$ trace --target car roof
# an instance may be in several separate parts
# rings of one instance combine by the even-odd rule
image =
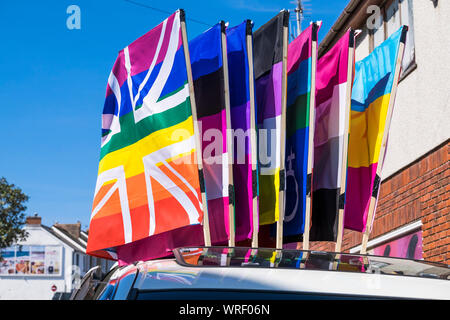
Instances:
[[[132,288],[136,292],[178,290],[239,290],[306,293],[376,297],[450,299],[450,269],[446,265],[423,261],[375,256],[299,250],[279,250],[268,248],[191,247],[174,249],[175,258],[146,261],[142,261],[130,266],[119,268],[114,278],[119,280],[133,272],[137,275]]]

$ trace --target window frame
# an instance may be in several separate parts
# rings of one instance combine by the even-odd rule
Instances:
[[[380,13],[382,16],[382,23],[384,34],[384,40],[388,39],[388,33],[387,26],[388,22],[387,20],[386,9],[390,7],[395,1],[398,3],[398,12],[400,21],[400,25],[408,25],[410,29],[409,28],[409,32],[414,32],[414,27],[409,26],[409,21],[405,24],[402,20],[402,2],[410,0],[387,0],[382,2],[380,6]],[[406,68],[402,69],[399,80],[399,83],[404,79],[417,68],[415,50],[415,40],[413,43],[413,51],[412,60]],[[372,29],[368,29],[369,43],[369,54],[372,53],[375,47],[374,30]],[[410,13],[413,14],[413,12]]]

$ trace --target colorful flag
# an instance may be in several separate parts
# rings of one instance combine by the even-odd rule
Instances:
[[[222,50],[222,32],[225,32],[225,25],[222,21],[190,41],[189,47],[192,69],[197,114],[202,140],[203,167],[204,171],[206,195],[208,204],[209,222],[212,244],[226,243],[229,236],[229,193],[227,142],[227,130],[225,106],[225,85]]]
[[[228,203],[228,163],[226,145],[226,133],[224,77],[221,37],[224,27],[224,23],[219,23],[190,41],[189,45],[190,57],[192,68],[197,116],[202,137],[203,168],[205,180],[206,195],[208,200],[209,224],[212,244],[225,244],[229,236]],[[202,227],[196,225],[189,225],[153,236],[118,248],[119,258],[124,263],[129,263],[137,259],[143,260],[170,255],[170,249],[182,246],[199,246],[204,244]]]
[[[144,261],[168,256],[172,255],[171,250],[179,247],[200,246],[204,246],[203,230],[203,226],[199,224],[195,224],[182,227],[157,234],[114,248],[112,252],[108,252],[112,255],[116,255],[119,265],[125,265],[139,261]]]
[[[90,224],[87,250],[89,254],[112,258],[109,253],[120,246],[186,226],[200,224],[203,219],[193,125],[185,59],[182,40],[180,15],[181,11],[177,11],[156,27],[120,51],[109,78],[102,120],[102,138],[99,169]]]
[[[315,118],[314,151],[313,195],[312,222],[310,237],[311,241],[336,241],[338,223],[339,199],[341,187],[341,177],[346,168],[342,168],[344,139],[348,139],[345,133],[345,114],[347,99],[347,87],[352,84],[352,79],[347,79],[349,68],[353,68],[353,64],[348,65],[349,47],[354,36],[353,31],[348,30],[334,46],[324,55],[318,61],[316,77],[316,99]]]
[[[376,173],[379,160],[380,152],[391,95],[392,88],[397,85],[394,81],[395,72],[400,43],[405,41],[407,27],[403,26],[375,49],[369,56],[355,64],[355,76],[352,93],[348,159],[347,180],[344,223],[345,228],[361,232],[365,231],[371,195],[377,197],[380,178]]]
[[[226,30],[227,36],[227,46],[230,101],[231,116],[232,128],[234,132],[234,149],[233,178],[235,193],[235,210],[236,234],[251,238],[253,231],[253,198],[257,196],[256,184],[257,176],[252,174],[252,149],[250,136],[251,132],[251,128],[255,129],[255,123],[251,124],[250,95],[250,86],[249,79],[253,79],[253,75],[249,75],[249,68],[248,53],[246,41],[247,34],[251,35],[252,27],[252,22],[248,20],[238,25]],[[237,238],[239,242],[243,238]]]
[[[281,126],[283,54],[283,28],[289,24],[289,12],[284,10],[258,29],[254,34],[254,40],[253,44],[254,56],[255,89],[257,108],[258,143],[259,181],[259,203],[260,225],[265,225],[273,223],[279,220],[279,206],[281,147]]]
[[[312,50],[312,42],[317,40],[317,35],[320,25],[313,23],[307,28],[300,35],[289,44],[288,51],[287,82],[286,141],[286,197],[284,224],[284,234],[285,238],[284,242],[297,241],[296,236],[303,234],[305,225],[305,213],[307,186],[307,173],[308,155],[309,143],[310,129],[309,125],[310,117],[311,80],[315,75],[312,74],[312,65],[313,61]]]

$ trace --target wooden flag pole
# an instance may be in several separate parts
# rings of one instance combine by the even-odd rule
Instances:
[[[258,248],[259,213],[258,210],[258,185],[257,181],[258,177],[257,166],[257,145],[256,130],[255,107],[256,109],[255,100],[254,73],[253,60],[252,24],[251,20],[247,20],[246,29],[246,36],[247,58],[249,68],[248,79],[249,83],[250,107],[250,135],[251,155],[252,177],[252,191],[253,195],[252,212],[252,223],[253,221],[252,230],[253,230],[252,237],[252,248]]]
[[[227,251],[226,256],[226,266],[230,266],[231,264],[231,259],[234,255],[235,249],[235,247],[229,247],[224,249]]]
[[[279,191],[279,218],[276,225],[276,249],[282,249],[283,241],[283,234],[284,212],[285,207],[284,203],[285,189],[285,151],[286,129],[286,115],[287,93],[287,66],[288,44],[288,36],[289,12],[285,10],[283,25],[283,35],[282,72],[282,97],[281,110],[280,155],[280,173],[279,182],[280,186]]]
[[[381,180],[381,173],[386,149],[386,145],[392,116],[393,110],[400,74],[406,38],[406,34],[408,29],[407,26],[403,26],[402,34],[399,45],[398,54],[396,58],[396,63],[392,89],[391,91],[386,120],[379,157],[374,184],[370,201],[367,221],[365,230],[363,235],[360,254],[367,254],[367,245],[370,233],[374,218],[376,207],[377,197],[378,197]]]
[[[226,25],[224,21],[221,21],[221,32],[222,52],[224,87],[226,121],[226,142],[227,148],[228,170],[228,185],[229,207],[229,236],[228,247],[235,247],[235,214],[234,201],[235,197],[234,195],[233,172],[233,163],[234,159],[233,154],[234,150],[231,120],[229,83],[228,66],[226,32]]]
[[[283,256],[283,252],[284,251],[276,249],[278,250],[276,250],[276,256],[275,254],[273,265],[271,263],[271,267],[278,268],[279,265],[282,260]]]
[[[353,80],[353,75],[354,45],[354,31],[350,29],[349,38],[348,65],[347,72],[346,97],[345,102],[344,134],[343,149],[343,155],[341,161],[341,173],[339,197],[339,203],[338,224],[337,237],[335,247],[335,252],[339,252],[341,251],[344,228],[344,211],[345,201],[346,179],[347,171],[349,131],[350,120],[351,102],[351,96]]]
[[[309,250],[309,242],[311,221],[312,205],[312,191],[313,183],[312,178],[313,174],[314,154],[314,142],[315,120],[315,93],[317,61],[317,25],[314,21],[313,25],[311,49],[311,82],[309,110],[309,134],[308,149],[307,172],[305,214],[304,230],[302,243],[303,245],[303,250]]]
[[[182,37],[182,41],[185,58],[189,89],[193,123],[194,128],[194,132],[196,152],[196,159],[198,167],[199,180],[202,199],[203,219],[204,242],[205,246],[211,246],[211,239],[207,203],[203,171],[201,139],[201,134],[199,131],[197,117],[195,97],[194,91],[192,71],[191,67],[189,50],[188,45],[184,10],[179,9]]]

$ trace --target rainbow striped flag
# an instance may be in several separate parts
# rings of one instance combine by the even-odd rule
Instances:
[[[112,258],[111,251],[115,248],[186,226],[201,224],[203,217],[192,118],[185,57],[181,32],[181,11],[177,11],[156,27],[120,51],[119,55],[109,76],[102,119],[102,138],[99,167],[89,231],[87,250],[88,254]]]
[[[259,189],[259,203],[260,225],[271,224],[279,220],[279,205],[281,156],[281,116],[282,94],[283,28],[289,24],[289,11],[283,11],[255,31],[253,45],[254,53],[255,90],[257,107],[258,145]]]
[[[375,49],[369,56],[355,64],[355,77],[352,92],[351,113],[349,135],[348,164],[344,224],[345,228],[361,232],[365,231],[366,227],[370,200],[373,193],[380,189],[374,190],[374,186],[378,187],[379,178],[376,174],[382,140],[385,128],[386,118],[391,97],[391,93],[394,83],[394,76],[399,46],[406,36],[407,27],[403,26]]]
[[[290,43],[288,48],[287,83],[286,147],[286,198],[284,224],[284,230],[285,242],[294,241],[288,237],[303,234],[305,225],[305,214],[307,183],[307,167],[308,157],[309,141],[310,129],[309,124],[311,89],[311,80],[314,75],[312,73],[312,43],[313,39],[317,39],[317,34],[320,26],[313,22],[309,27],[302,32],[299,36]]]
[[[313,201],[312,222],[310,237],[311,241],[336,241],[338,224],[339,196],[341,189],[341,178],[346,169],[342,168],[343,152],[344,139],[348,139],[345,133],[345,117],[347,98],[347,87],[352,84],[352,79],[347,79],[349,68],[353,68],[353,63],[349,66],[348,60],[350,44],[354,37],[353,31],[348,30],[332,48],[320,58],[317,65],[316,84],[316,97],[314,147]]]
[[[208,200],[209,222],[212,244],[223,244],[227,242],[229,236],[228,213],[228,184],[226,139],[225,106],[221,36],[223,25],[217,24],[190,41],[189,46],[194,85],[197,116],[203,137],[202,142],[203,163],[206,195]],[[203,230],[200,225],[189,225],[155,235],[117,248],[117,254],[120,262],[126,264],[138,260],[147,260],[171,255],[170,249],[183,246],[199,246],[204,245]],[[210,137],[210,133],[219,135]]]
[[[251,237],[253,232],[253,198],[257,196],[257,175],[252,175],[252,149],[250,137],[251,122],[250,117],[250,93],[248,52],[246,42],[247,33],[251,35],[252,25],[251,21],[247,21],[226,30],[227,34],[228,73],[229,77],[231,118],[232,128],[235,134],[234,142],[235,144],[234,148],[233,179],[235,191],[235,210],[236,232],[238,241]]]

